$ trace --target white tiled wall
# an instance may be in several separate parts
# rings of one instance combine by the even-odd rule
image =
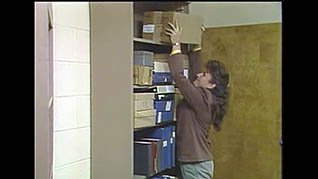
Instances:
[[[55,86],[54,87],[54,95],[62,97],[62,96],[79,95],[89,95],[90,91],[90,68],[89,63],[66,62],[60,62],[56,61],[54,65],[54,72],[55,76],[54,81]]]
[[[55,8],[53,10],[55,24],[67,26],[76,28],[80,28],[85,30],[89,29],[89,4],[86,2],[62,2],[58,3],[54,3]]]
[[[54,178],[63,179],[83,179],[90,178],[90,174],[91,173],[85,172],[90,170],[90,165],[89,160],[82,160],[84,161],[80,161],[73,164],[67,165],[63,167],[60,167],[56,168],[54,175]]]
[[[80,128],[76,129],[57,132],[56,131],[54,135],[55,153],[55,167],[60,167],[67,164],[73,163],[80,160],[89,159],[90,155],[90,136],[89,138],[90,128],[88,127],[83,127],[85,128]]]
[[[86,2],[53,2],[53,48],[54,68],[53,72],[54,78],[54,133],[53,142],[54,151],[53,155],[54,179],[90,179],[90,48],[90,42],[89,35],[90,31],[89,18],[89,4]]]

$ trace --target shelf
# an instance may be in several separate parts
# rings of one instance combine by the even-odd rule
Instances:
[[[168,11],[175,10],[183,6],[189,5],[190,3],[189,1],[185,1],[183,2],[134,2],[134,7],[136,10],[143,11]]]
[[[152,40],[140,38],[135,37],[133,38],[134,42],[136,42],[150,44],[158,45],[171,46],[171,44],[167,43],[156,42]]]
[[[135,37],[133,38],[134,44],[134,50],[142,50],[151,51],[157,53],[170,53],[171,51],[171,44],[168,43],[156,42],[152,40],[140,38]],[[181,43],[181,51],[184,53],[188,53],[188,44]]]

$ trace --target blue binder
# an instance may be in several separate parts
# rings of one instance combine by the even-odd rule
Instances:
[[[175,126],[173,125],[171,125],[169,126],[171,131],[170,135],[171,134],[170,138],[171,146],[171,167],[175,167],[175,145],[176,145],[175,143],[176,139],[175,141],[176,136],[174,135],[176,135]]]
[[[174,100],[174,93],[171,93],[167,94],[155,94],[155,100],[160,100],[158,101],[163,100]]]
[[[174,105],[174,101],[173,100],[169,100],[163,101],[154,100],[154,109],[158,110],[156,111],[164,112],[173,110]]]
[[[167,127],[155,128],[151,130],[144,131],[144,136],[146,136],[148,138],[154,138],[161,139],[163,142],[162,151],[161,165],[160,167],[161,171],[171,167],[171,144],[170,142],[171,130],[170,128],[166,126]]]
[[[134,142],[134,174],[143,175],[149,176],[154,174],[153,167],[154,169],[152,158],[152,144],[151,142],[135,141]]]
[[[153,72],[152,79],[152,83],[155,84],[171,84],[172,82],[172,76],[170,72]]]
[[[174,111],[174,109],[170,110],[172,111],[161,112],[163,111],[159,112],[161,111],[156,111],[156,123],[159,124],[166,121],[173,121]]]
[[[161,154],[162,150],[162,147],[163,143],[162,139],[146,138],[137,139],[140,141],[146,141],[150,142],[154,141],[156,144],[156,151],[155,158],[154,162],[157,164],[154,164],[154,172],[157,173],[161,171],[162,171],[161,166],[162,152]]]
[[[156,123],[159,124],[165,121],[173,121],[174,109],[174,100],[169,100],[163,101],[154,100],[154,109],[156,109]]]

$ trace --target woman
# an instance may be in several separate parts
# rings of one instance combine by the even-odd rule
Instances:
[[[173,79],[181,92],[184,98],[177,106],[177,127],[176,138],[177,144],[177,159],[179,163],[183,179],[211,179],[213,176],[213,167],[214,169],[213,156],[211,150],[211,140],[209,134],[210,129],[212,125],[217,131],[220,131],[223,117],[226,111],[226,107],[227,101],[229,76],[225,69],[223,64],[214,60],[207,61],[204,72],[200,72],[201,63],[200,58],[201,54],[200,47],[193,49],[189,54],[189,80],[184,77],[183,72],[183,59],[181,53],[180,41],[182,29],[179,28],[176,21],[176,26],[170,23],[171,29],[166,29],[166,34],[170,36],[171,43],[173,44],[171,53],[168,62]]]

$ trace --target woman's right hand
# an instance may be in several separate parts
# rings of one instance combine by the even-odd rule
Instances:
[[[180,45],[181,40],[181,36],[182,28],[179,28],[177,21],[176,19],[175,24],[176,22],[176,26],[173,26],[175,25],[169,22],[168,23],[172,29],[171,29],[166,28],[165,30],[167,31],[164,33],[170,36],[170,38],[172,44],[179,43]]]

